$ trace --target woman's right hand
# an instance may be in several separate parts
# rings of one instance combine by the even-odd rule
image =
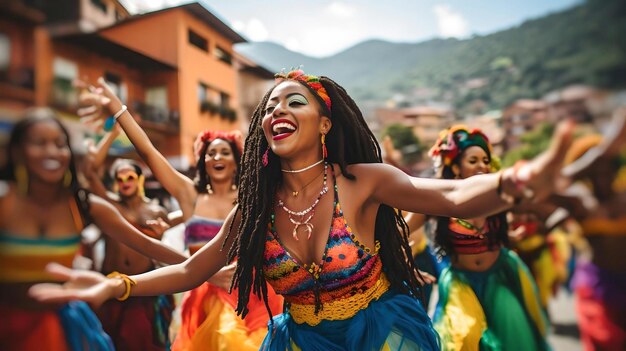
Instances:
[[[123,105],[122,101],[117,97],[102,77],[100,77],[95,86],[83,80],[76,80],[73,84],[81,90],[79,96],[79,105],[78,114],[84,122],[91,124],[95,124],[99,126],[103,125],[105,119],[119,111]]]
[[[109,279],[97,272],[85,270],[73,270],[59,264],[51,263],[46,266],[46,271],[58,279],[65,282],[63,284],[51,283],[42,283],[33,285],[29,290],[29,295],[40,302],[49,303],[64,303],[74,300],[81,300],[89,303],[92,307],[97,308],[107,300],[119,295],[123,294],[124,282],[119,279]]]

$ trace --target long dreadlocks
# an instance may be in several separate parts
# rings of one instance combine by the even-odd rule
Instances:
[[[273,205],[273,201],[267,201],[266,194],[275,194],[282,176],[278,157],[271,152],[268,153],[269,161],[265,168],[262,163],[263,155],[269,147],[261,126],[265,107],[272,91],[279,83],[265,94],[253,114],[242,160],[242,169],[238,199],[239,206],[237,211],[242,213],[240,224],[236,231],[235,242],[229,251],[229,262],[237,256],[238,262],[233,281],[233,287],[239,289],[237,312],[245,318],[250,292],[262,297],[269,313],[266,282],[263,271],[265,242]],[[361,163],[382,163],[381,149],[356,104],[343,88],[327,77],[320,77],[320,82],[326,90],[332,102],[332,127],[326,137],[326,142],[329,149],[328,162],[338,164],[342,173],[347,179],[354,180],[355,176],[347,171],[347,165]],[[417,278],[419,273],[411,258],[411,250],[408,243],[408,227],[399,212],[388,206],[382,204],[378,211],[375,229],[375,237],[381,244],[380,254],[384,268],[393,288],[401,292],[421,297],[420,284]],[[321,106],[326,106],[323,100],[314,93]],[[300,81],[307,89],[312,90],[307,84]],[[233,229],[231,224],[228,236]]]

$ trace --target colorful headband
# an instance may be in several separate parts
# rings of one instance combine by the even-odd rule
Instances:
[[[209,144],[215,140],[220,139],[231,142],[235,144],[240,154],[243,152],[243,136],[241,132],[236,130],[228,132],[220,131],[206,130],[198,135],[193,145],[194,151],[195,156],[198,157],[203,144],[205,143]]]
[[[448,129],[441,131],[437,140],[429,152],[429,156],[434,159],[437,167],[442,166],[450,166],[459,154],[470,146],[480,146],[487,154],[491,159],[492,147],[486,135],[478,129],[474,129],[470,132],[465,125],[454,125]]]
[[[295,69],[287,73],[283,71],[279,73],[275,74],[275,79],[277,83],[281,82],[284,80],[295,80],[301,82],[305,84],[315,92],[324,102],[329,112],[331,111],[331,100],[326,90],[321,83],[319,77],[311,75],[306,75],[303,70],[299,69]]]

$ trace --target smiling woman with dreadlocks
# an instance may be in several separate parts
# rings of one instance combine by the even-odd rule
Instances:
[[[511,207],[514,199],[529,193],[530,189],[551,189],[554,174],[560,170],[562,151],[569,143],[571,126],[567,124],[558,129],[551,148],[539,158],[520,168],[456,181],[413,178],[391,166],[382,164],[380,148],[357,106],[342,87],[327,77],[309,76],[298,70],[276,76],[278,81],[262,99],[252,118],[243,156],[238,202],[215,239],[203,247],[185,263],[122,279],[103,279],[99,284],[73,289],[70,284],[81,276],[76,270],[65,277],[69,281],[67,286],[39,285],[30,290],[31,295],[43,301],[64,301],[75,297],[98,305],[107,299],[122,295],[149,295],[175,292],[196,287],[235,257],[239,258],[232,284],[239,289],[237,311],[246,315],[251,292],[267,301],[267,282],[285,298],[287,312],[273,318],[262,349],[273,350],[437,350],[441,347],[429,319],[419,302],[420,286],[417,269],[413,264],[404,220],[394,208],[420,213],[470,218],[500,212]],[[133,119],[125,110],[118,120],[124,126]],[[113,111],[120,110],[121,104],[114,100],[109,107]],[[105,86],[106,97],[114,96]]]
[[[435,240],[441,253],[450,257],[451,267],[445,269],[439,278],[439,300],[434,319],[435,326],[441,337],[443,350],[544,350],[548,348],[545,338],[547,330],[547,320],[543,313],[534,280],[523,262],[513,253],[505,248],[508,244],[508,225],[505,211],[490,216],[467,219],[438,217],[435,233]],[[479,129],[469,130],[460,124],[440,132],[439,138],[429,152],[435,163],[439,179],[464,179],[497,170],[491,145],[487,137]]]

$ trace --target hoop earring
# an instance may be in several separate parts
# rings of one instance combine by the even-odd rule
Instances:
[[[322,134],[321,137],[322,149],[323,159],[326,159],[328,157],[328,153],[327,148],[325,142],[325,134]]]
[[[72,175],[71,171],[69,169],[65,172],[63,180],[63,185],[65,188],[69,188],[71,185],[73,176]]]
[[[144,187],[145,181],[145,177],[144,175],[140,175],[138,179],[138,187],[137,192],[138,190],[138,195],[143,198],[144,196],[145,198],[145,185]]]
[[[23,195],[27,195],[29,186],[28,181],[28,173],[25,166],[22,164],[17,164],[14,169],[14,176],[16,181],[18,192]]]
[[[269,154],[270,148],[268,145],[268,147],[264,153],[262,157],[262,163],[264,167],[267,167],[269,163]]]

